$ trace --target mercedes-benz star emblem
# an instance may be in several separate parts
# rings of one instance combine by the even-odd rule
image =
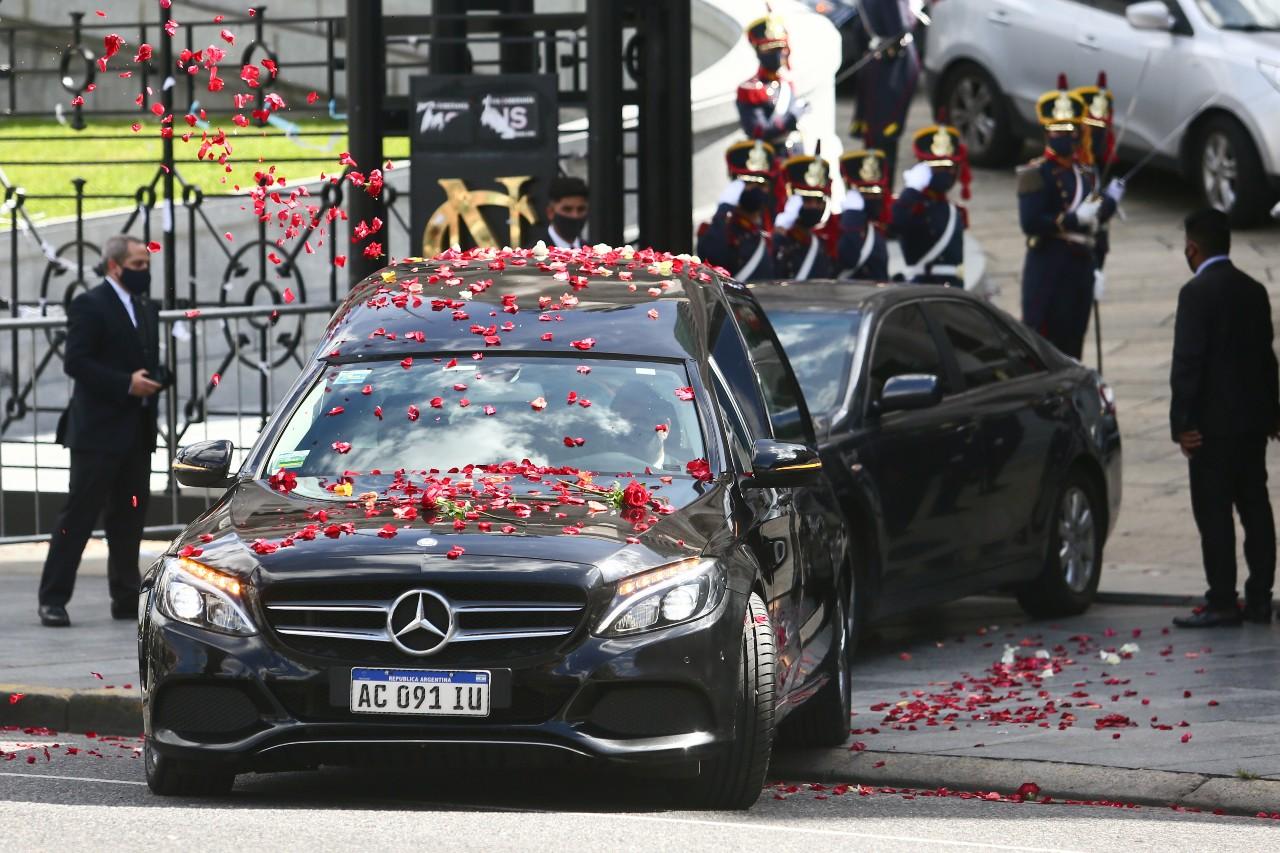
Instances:
[[[436,653],[448,643],[454,632],[454,620],[452,608],[444,597],[432,591],[419,589],[403,593],[393,603],[387,616],[387,633],[392,642],[401,650],[414,656],[426,656]]]

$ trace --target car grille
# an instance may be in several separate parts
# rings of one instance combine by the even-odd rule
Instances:
[[[378,583],[360,584],[278,584],[264,591],[263,605],[270,627],[283,644],[307,655],[351,663],[410,664],[421,667],[507,664],[548,656],[570,639],[583,624],[588,600],[582,588],[563,584],[423,582]],[[428,656],[411,655],[394,646],[386,630],[387,615],[397,596],[414,589],[427,589],[447,597],[455,613],[456,631],[446,647]]]

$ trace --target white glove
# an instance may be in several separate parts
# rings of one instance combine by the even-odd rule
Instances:
[[[1126,185],[1123,179],[1115,178],[1110,181],[1106,187],[1103,194],[1118,205],[1122,200],[1126,191]]]
[[[926,163],[920,162],[903,173],[904,183],[906,187],[919,191],[923,191],[928,188],[932,180],[933,174],[932,167]]]
[[[1099,221],[1098,216],[1102,203],[1100,199],[1091,199],[1081,203],[1076,209],[1075,214],[1077,221],[1082,225],[1092,230],[1096,229]]]
[[[740,179],[737,179],[730,182],[726,187],[719,198],[719,204],[728,204],[735,207],[737,206],[745,189],[745,182]]]
[[[798,195],[792,195],[788,197],[782,212],[775,219],[775,228],[778,230],[788,230],[792,228],[798,219],[799,214],[803,206],[803,198]]]
[[[1102,302],[1105,294],[1105,273],[1101,270],[1095,270],[1094,276],[1093,295],[1096,302]]]
[[[842,206],[842,210],[846,212],[851,211],[861,211],[865,209],[865,201],[860,191],[855,188],[849,188],[845,194]]]

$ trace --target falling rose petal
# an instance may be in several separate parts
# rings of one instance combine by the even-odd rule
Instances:
[[[285,303],[293,303],[296,298],[290,287],[286,287],[283,292],[283,299]]]
[[[345,267],[347,256],[343,255],[336,255],[334,261],[335,265],[340,268]]]
[[[675,396],[682,401],[690,401],[694,399],[694,391],[692,387],[684,387],[675,389]]]
[[[10,705],[16,705],[24,698],[25,694],[20,692],[15,692],[9,694],[8,700]]]
[[[159,253],[162,249],[162,245],[158,242],[152,241],[147,243],[148,250],[152,253]]]
[[[563,443],[565,447],[579,447],[585,445],[585,439],[580,437],[571,437],[567,436],[563,438]]]
[[[306,96],[306,100],[309,105],[311,105],[315,103],[319,97],[316,91],[310,91]]]
[[[1181,743],[1188,743],[1192,738],[1192,734],[1189,732],[1183,734],[1180,739]]]
[[[220,384],[221,377],[219,373],[213,373],[210,381],[213,386],[216,387]]]

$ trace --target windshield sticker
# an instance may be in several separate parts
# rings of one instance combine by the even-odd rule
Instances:
[[[340,371],[331,383],[335,385],[342,384],[353,384],[362,383],[371,373],[373,369],[352,369]]]
[[[652,368],[640,367],[635,368],[635,373],[639,375],[656,376],[656,370]]]
[[[286,469],[302,467],[310,451],[308,450],[297,450],[295,451],[286,451],[278,453],[271,468],[278,469],[282,468]]]

